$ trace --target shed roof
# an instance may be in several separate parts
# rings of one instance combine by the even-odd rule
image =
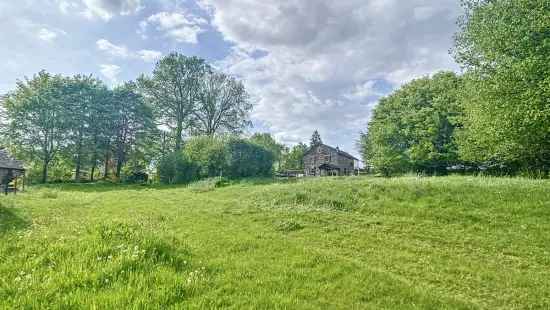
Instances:
[[[334,151],[339,155],[346,157],[353,160],[360,160],[350,154],[339,149],[340,148],[335,148],[325,144],[318,144],[309,148],[304,154],[305,155],[307,154],[317,146],[323,146],[328,148]]]
[[[9,155],[5,149],[0,148],[0,168],[20,170],[25,170],[23,166],[22,162],[14,159]]]

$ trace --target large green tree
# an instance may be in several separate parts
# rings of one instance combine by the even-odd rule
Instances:
[[[481,162],[485,165],[503,167],[512,171],[520,169],[550,171],[550,2],[529,0],[463,0],[465,12],[459,23],[460,29],[456,36],[455,58],[466,70],[464,89],[460,97],[464,107],[464,127],[459,136],[460,153],[464,159]]]
[[[398,172],[404,172],[412,170],[430,173],[445,173],[448,167],[458,163],[457,147],[453,137],[456,127],[460,126],[459,121],[461,110],[457,98],[457,93],[462,81],[452,72],[442,72],[430,77],[414,80],[392,94],[382,99],[375,109],[366,134],[362,135],[360,144],[365,161],[382,173],[387,175]]]
[[[8,95],[4,102],[8,124],[9,146],[24,158],[32,162],[37,162],[41,171],[41,181],[46,183],[48,175],[48,169],[59,153],[66,145],[69,112],[64,104],[64,96],[66,89],[65,79],[58,75],[52,75],[42,70],[31,79],[27,79],[17,82],[16,89]]]
[[[77,75],[71,78],[65,78],[65,90],[63,96],[63,103],[67,113],[65,117],[67,124],[66,155],[68,159],[73,161],[75,170],[74,176],[76,181],[80,181],[82,171],[84,165],[92,160],[96,153],[97,140],[97,135],[99,131],[104,131],[105,122],[101,122],[102,116],[112,114],[110,110],[104,111],[102,108],[107,98],[107,87],[99,80],[90,76]]]
[[[224,73],[218,72],[206,72],[200,79],[199,97],[197,101],[194,105],[191,112],[191,130],[194,134],[211,136],[215,134],[225,133],[236,134],[242,133],[243,129],[251,125],[249,118],[249,113],[252,108],[248,95],[243,84],[234,78]]]
[[[149,133],[154,130],[152,110],[137,91],[136,83],[128,82],[113,89],[113,112],[115,116],[113,124],[113,149],[116,161],[115,170],[115,176],[120,179],[123,166],[129,159],[129,154],[140,151],[140,142],[146,138]]]
[[[196,105],[200,98],[201,79],[207,72],[211,71],[210,66],[202,59],[195,57],[189,57],[176,53],[172,53],[159,61],[154,69],[151,77],[143,76],[139,78],[138,83],[143,94],[148,101],[152,103],[156,118],[160,124],[169,128],[174,132],[175,138],[175,149],[180,151],[183,146],[183,131],[189,127],[191,115]]]

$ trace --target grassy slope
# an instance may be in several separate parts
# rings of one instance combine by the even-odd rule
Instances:
[[[392,179],[355,178],[306,180],[295,184],[240,184],[205,192],[181,188],[116,187],[89,185],[31,189],[25,194],[0,198],[0,308],[43,307],[63,308],[88,306],[129,308],[162,307],[222,308],[335,308],[346,309],[371,307],[380,308],[550,308],[550,182],[516,179],[498,179],[450,177],[416,179],[411,177]]]

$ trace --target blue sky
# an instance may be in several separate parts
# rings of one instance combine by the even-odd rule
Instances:
[[[255,126],[249,132],[269,131],[280,141],[289,144],[308,141],[313,130],[318,129],[325,142],[356,154],[355,143],[360,131],[365,130],[372,109],[380,98],[409,80],[441,70],[459,70],[447,51],[452,47],[452,36],[456,30],[455,21],[461,11],[457,0],[286,0],[282,1],[232,0],[21,0],[0,2],[0,85],[0,94],[13,89],[16,81],[44,69],[50,72],[70,75],[80,73],[93,74],[112,86],[123,81],[134,79],[142,73],[149,74],[158,58],[173,51],[204,58],[218,68],[243,79],[255,106],[251,116]]]

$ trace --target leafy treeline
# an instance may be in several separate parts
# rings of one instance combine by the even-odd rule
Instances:
[[[3,134],[5,141],[30,167],[30,177],[46,182],[49,174],[58,179],[67,178],[73,176],[78,182],[86,169],[92,181],[103,165],[104,178],[113,172],[116,177],[120,177],[123,166],[140,153],[141,143],[145,142],[149,135],[154,133],[151,110],[136,90],[137,86],[130,82],[109,90],[101,81],[90,76],[63,77],[42,71],[29,80],[19,81],[15,90],[6,97],[3,102],[6,112],[7,125]]]
[[[135,82],[127,82],[110,90],[102,81],[90,76],[79,75],[68,77],[40,72],[32,78],[18,81],[16,88],[2,99],[2,123],[0,143],[8,147],[30,167],[29,175],[32,179],[46,182],[49,177],[56,180],[93,180],[99,177],[121,179],[152,168],[162,157],[183,150],[184,137],[201,135],[212,136],[224,134],[236,135],[249,125],[248,114],[252,107],[242,83],[230,76],[215,70],[203,60],[174,53],[167,56],[158,62],[151,76],[142,76]]]
[[[550,2],[526,0],[463,0],[466,13],[459,21],[460,30],[456,36],[454,55],[457,61],[466,71],[461,77],[447,71],[412,81],[381,101],[375,109],[366,134],[362,135],[361,144],[363,155],[367,163],[385,175],[410,171],[433,173],[446,173],[449,168],[468,168],[502,174],[548,175],[550,168]]]
[[[186,141],[182,152],[175,152],[162,158],[158,166],[158,171],[161,182],[170,184],[177,183],[185,183],[209,177],[217,177],[215,176],[235,178],[270,176],[272,172],[274,157],[272,152],[263,147],[253,143],[249,140],[235,137],[213,136],[197,136]]]
[[[186,183],[197,180],[212,177],[219,177],[238,178],[270,176],[274,171],[303,170],[303,155],[308,147],[301,142],[290,148],[278,142],[268,133],[257,133],[246,139],[233,135],[201,135],[192,137],[186,140],[181,151],[175,151],[162,157],[158,165],[158,173],[161,182],[170,184],[179,183]]]
[[[302,157],[308,146],[302,143],[290,148],[277,142],[269,133],[259,133],[245,139],[239,137],[250,124],[248,114],[252,107],[243,84],[231,76],[215,70],[202,59],[173,53],[158,61],[150,77],[143,75],[134,82],[127,82],[110,90],[101,80],[89,76],[79,75],[68,77],[40,72],[32,78],[18,81],[16,88],[0,100],[0,146],[8,147],[19,158],[25,161],[30,179],[42,182],[53,180],[95,181],[99,178],[130,181],[143,180],[146,172],[158,172],[159,180],[166,183],[181,183],[214,176],[234,177],[265,176],[276,170],[303,170]]]

